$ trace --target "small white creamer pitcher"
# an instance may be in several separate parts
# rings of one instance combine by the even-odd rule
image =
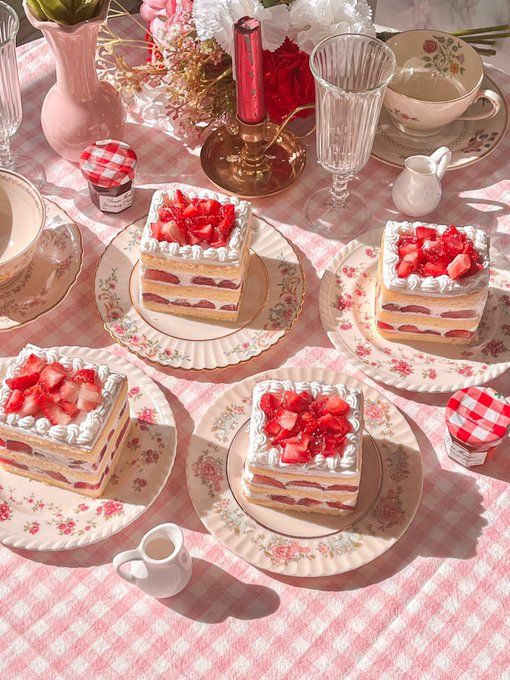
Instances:
[[[166,523],[155,527],[145,534],[137,548],[119,553],[113,560],[113,566],[118,575],[130,583],[137,585],[142,591],[156,598],[164,598],[176,595],[185,588],[191,578],[192,570],[192,561],[183,541],[183,533],[177,525],[170,523]],[[131,563],[129,572],[121,566],[128,562]]]
[[[401,212],[409,216],[418,217],[425,215],[431,212],[439,205],[442,195],[441,180],[451,159],[451,151],[446,147],[439,147],[431,156],[419,155],[408,157],[405,161],[405,168],[395,181],[392,190],[392,197],[395,207]]]

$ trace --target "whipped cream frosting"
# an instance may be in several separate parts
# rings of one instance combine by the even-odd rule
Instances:
[[[414,233],[417,226],[426,226],[434,228],[441,234],[447,229],[447,225],[426,224],[422,222],[400,222],[390,221],[386,224],[384,236],[384,253],[382,267],[382,274],[385,287],[390,290],[410,294],[437,297],[446,295],[455,296],[472,294],[484,288],[488,289],[490,264],[489,251],[489,237],[485,231],[471,226],[456,228],[474,242],[474,247],[478,251],[483,268],[477,273],[471,276],[455,280],[446,275],[435,277],[424,277],[417,274],[411,274],[406,278],[397,277],[396,269],[400,258],[397,245],[400,237],[407,233]]]
[[[92,447],[104,424],[115,401],[119,388],[126,379],[124,375],[112,371],[108,366],[103,364],[97,365],[87,362],[80,358],[63,356],[58,348],[44,349],[28,344],[20,352],[15,360],[7,369],[5,378],[12,378],[17,375],[30,354],[34,354],[40,358],[50,362],[59,362],[67,369],[75,371],[90,367],[95,370],[102,385],[102,400],[100,406],[84,415],[80,415],[78,419],[66,425],[52,425],[48,419],[43,416],[39,417],[27,416],[22,417],[18,414],[5,412],[4,405],[11,391],[4,379],[0,391],[0,422],[23,432],[82,447],[88,450]]]
[[[359,390],[351,390],[342,384],[330,385],[319,382],[266,380],[258,383],[254,388],[252,414],[250,424],[250,440],[247,458],[247,463],[258,467],[296,473],[304,475],[328,473],[345,476],[359,476],[359,455],[363,432],[363,393]],[[289,464],[281,461],[281,450],[271,445],[269,437],[264,431],[267,418],[260,406],[260,397],[266,393],[279,394],[286,390],[292,390],[297,392],[308,391],[313,397],[338,395],[351,406],[347,418],[353,430],[346,436],[346,441],[342,455],[327,456],[317,455],[307,463],[299,464]]]
[[[185,245],[181,246],[176,242],[158,241],[152,234],[151,225],[159,220],[158,211],[163,204],[165,196],[169,196],[173,199],[175,190],[157,190],[153,195],[147,220],[143,229],[140,247],[142,252],[166,259],[183,260],[192,260],[198,263],[208,263],[234,265],[241,260],[243,248],[249,232],[251,212],[251,204],[236,197],[228,197],[205,189],[197,192],[193,191],[185,192],[188,198],[205,198],[217,200],[222,204],[232,203],[235,207],[236,220],[227,246],[216,248],[197,245]]]

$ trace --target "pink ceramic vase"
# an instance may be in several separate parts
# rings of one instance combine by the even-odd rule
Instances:
[[[57,81],[48,92],[43,103],[41,114],[42,129],[50,146],[60,155],[70,161],[77,162],[84,148],[95,141],[108,138],[122,139],[124,124],[124,112],[120,96],[113,86],[106,82],[99,81],[96,70],[95,59],[99,26],[105,21],[108,7],[106,2],[101,14],[97,17],[72,26],[66,26],[47,21],[40,21],[34,17],[25,1],[24,8],[28,19],[33,26],[41,30],[51,49],[55,60]]]

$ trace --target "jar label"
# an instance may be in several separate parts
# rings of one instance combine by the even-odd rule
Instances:
[[[99,194],[99,207],[102,212],[118,213],[131,206],[133,202],[133,187],[124,193],[118,196],[110,196],[102,194]]]
[[[450,433],[446,431],[445,443],[449,457],[465,467],[475,466],[484,464],[488,451],[477,451],[475,452],[471,451],[452,439]]]

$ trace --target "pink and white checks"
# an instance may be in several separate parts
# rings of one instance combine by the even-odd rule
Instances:
[[[408,531],[387,553],[361,568],[340,576],[303,580],[269,575],[236,558],[206,532],[194,511],[186,489],[185,460],[194,424],[227,384],[280,365],[329,367],[374,384],[334,349],[321,325],[317,305],[321,275],[341,245],[306,230],[303,212],[304,199],[329,181],[316,162],[312,140],[306,143],[309,160],[299,183],[280,196],[253,202],[256,213],[271,221],[296,246],[308,280],[302,315],[293,331],[269,351],[242,366],[201,373],[161,369],[134,357],[112,341],[100,322],[91,293],[97,261],[119,229],[146,215],[153,189],[175,180],[210,188],[195,153],[148,116],[130,118],[124,139],[137,150],[139,161],[135,204],[119,215],[106,216],[92,205],[80,170],[53,154],[39,126],[41,101],[54,80],[54,64],[43,40],[22,47],[18,52],[23,104],[23,124],[13,139],[14,151],[32,155],[47,171],[44,193],[68,212],[79,225],[84,241],[84,269],[71,293],[56,309],[26,326],[0,335],[1,356],[13,356],[30,340],[44,347],[78,344],[107,350],[129,359],[161,385],[175,413],[178,435],[177,456],[170,480],[153,506],[136,522],[108,540],[67,553],[33,553],[0,546],[0,676],[1,680],[192,680],[224,678],[231,680],[349,679],[499,680],[507,676],[510,663],[508,554],[510,542],[510,441],[501,444],[496,456],[475,473],[452,462],[443,447],[445,396],[410,393],[375,385],[405,413],[420,444],[425,472],[422,502]],[[510,252],[510,229],[508,169],[510,142],[508,136],[489,157],[462,170],[445,173],[443,201],[430,221],[475,224],[488,230],[503,251]],[[159,602],[117,577],[110,563],[115,553],[134,547],[145,532],[165,520],[181,525],[194,564],[191,582],[179,596]],[[382,226],[393,209],[389,187],[400,171],[371,159],[356,181],[374,213],[373,226]],[[366,416],[384,424],[384,404],[376,400],[367,405]],[[489,74],[508,97],[510,76],[490,68]],[[508,373],[490,383],[503,394],[509,391]],[[498,291],[498,304],[510,304],[510,289]],[[130,24],[119,27],[127,37],[138,37]],[[398,517],[399,508],[387,498],[387,511]],[[500,349],[496,342],[488,350],[495,356]],[[398,442],[394,442],[398,475]],[[510,345],[510,328],[503,341]],[[229,427],[226,419],[217,427]]]
[[[501,395],[491,388],[470,387],[456,392],[448,401],[445,417],[450,434],[454,437],[473,447],[481,445],[493,446],[507,436],[510,428],[510,403]]]
[[[80,159],[80,169],[85,178],[93,185],[104,188],[111,188],[121,186],[134,178],[137,156],[134,150],[125,142],[110,139],[102,140],[88,146],[82,153]]]

